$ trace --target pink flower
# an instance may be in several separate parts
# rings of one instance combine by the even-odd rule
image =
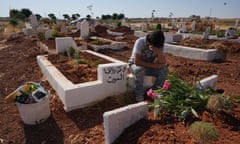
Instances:
[[[149,89],[147,92],[147,95],[153,99],[157,97],[158,95],[153,89]]]
[[[163,87],[164,90],[169,90],[170,88],[170,81],[169,80],[165,80]]]

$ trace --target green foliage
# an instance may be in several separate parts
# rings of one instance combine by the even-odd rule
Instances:
[[[76,50],[72,47],[70,47],[67,49],[67,53],[69,57],[73,57],[75,53]]]
[[[220,37],[225,37],[225,30],[220,30],[218,31],[217,32],[217,37],[222,38]]]
[[[21,14],[22,12],[25,16],[26,17],[28,18],[32,13],[32,11],[26,8],[22,8],[24,9],[21,9]]]
[[[162,28],[161,24],[159,23],[158,23],[155,28],[156,32],[157,30],[161,30]]]
[[[217,129],[210,123],[200,121],[196,121],[198,122],[195,122],[190,126],[189,131],[190,135],[198,142],[202,144],[204,144],[208,142],[215,141],[217,140],[219,136],[218,133]]]
[[[13,26],[14,26],[14,27],[18,25],[18,21],[16,19],[12,19],[8,22]]]
[[[9,13],[10,17],[10,18],[15,19],[22,20],[23,21],[30,16],[28,15],[31,15],[31,11],[27,9],[23,9],[20,11],[16,9],[11,9]]]
[[[88,39],[88,40],[91,44],[100,45],[108,44],[109,42],[99,39]]]
[[[116,23],[117,27],[120,27],[122,25],[121,21],[117,21]]]
[[[86,60],[82,59],[76,59],[76,63],[79,64],[88,64],[90,63]]]
[[[54,38],[54,39],[59,36],[59,35],[58,31],[54,30],[52,34],[52,38]]]
[[[166,90],[162,88],[156,90],[156,92],[160,98],[155,98],[152,107],[159,107],[162,109],[159,111],[159,115],[163,114],[161,113],[166,113],[171,114],[176,116],[181,120],[185,120],[188,116],[193,115],[197,117],[199,117],[198,116],[197,112],[202,111],[205,107],[209,98],[215,91],[212,89],[201,90],[194,87],[180,79],[175,75],[168,75],[168,79],[170,83],[170,89]]]

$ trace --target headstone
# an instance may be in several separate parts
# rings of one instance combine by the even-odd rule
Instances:
[[[141,30],[144,32],[148,31],[147,30],[147,26],[144,22],[141,26]]]
[[[126,20],[123,18],[121,21],[122,26],[126,26]]]
[[[202,39],[209,39],[209,33],[211,28],[209,27],[208,26],[202,36]]]
[[[173,19],[172,22],[172,28],[175,29],[176,27],[176,20]]]
[[[83,39],[85,39],[89,37],[89,24],[87,20],[83,20],[85,21],[82,21],[81,26],[81,32],[80,37]]]
[[[235,25],[234,28],[237,29],[238,29],[238,24],[239,20],[238,19],[235,21]]]
[[[196,27],[196,21],[194,20],[191,25],[192,31],[195,31]]]
[[[131,30],[135,31],[136,30],[136,26],[132,24],[130,26]]]
[[[81,22],[77,22],[76,24],[77,30],[80,30],[81,28]]]
[[[185,24],[181,25],[183,26],[178,30],[178,33],[187,33],[187,28]]]
[[[29,18],[31,23],[32,28],[36,28],[38,25],[37,17],[33,14],[32,15],[31,14]]]
[[[51,38],[53,33],[53,30],[47,30],[45,33],[45,39],[47,40]]]

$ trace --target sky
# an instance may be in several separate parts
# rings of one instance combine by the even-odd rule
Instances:
[[[0,17],[9,17],[9,9],[14,9],[21,10],[22,8],[26,8],[30,10],[35,14],[39,14],[43,17],[48,17],[48,13],[53,13],[58,18],[63,18],[62,14],[67,14],[70,16],[76,13],[80,14],[80,18],[85,18],[89,14],[96,18],[97,16],[101,18],[102,15],[117,13],[117,14],[124,13],[125,17],[132,18],[147,18],[151,17],[153,12],[154,17],[169,17],[171,12],[173,18],[184,17],[188,17],[192,15],[198,15],[202,17],[210,16],[220,18],[240,18],[240,0],[1,0],[0,7]]]

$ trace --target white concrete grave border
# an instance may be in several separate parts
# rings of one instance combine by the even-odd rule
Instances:
[[[121,42],[115,41],[108,39],[103,38],[94,36],[90,37],[92,39],[97,39],[105,41],[110,42],[110,44],[103,45],[99,45],[89,44],[94,50],[94,51],[98,51],[102,49],[108,49],[117,50],[121,49],[125,47],[127,47],[127,42]]]
[[[49,62],[45,56],[37,56],[37,60],[40,67],[43,73],[47,78],[52,87],[54,88],[62,101],[63,102],[65,111],[70,111],[74,109],[81,108],[87,106],[104,99],[104,98],[118,94],[126,92],[127,76],[127,64],[103,55],[97,53],[89,50],[84,50],[87,52],[103,58],[113,62],[108,64],[100,64],[98,67],[98,80],[79,84],[74,84],[65,77],[54,65]]]
[[[189,47],[185,46],[181,46],[172,44],[165,43],[164,46],[164,52],[167,53],[173,54],[173,55],[186,58],[198,60],[208,61],[212,61],[218,59],[223,59],[221,54],[215,49],[204,49]]]

